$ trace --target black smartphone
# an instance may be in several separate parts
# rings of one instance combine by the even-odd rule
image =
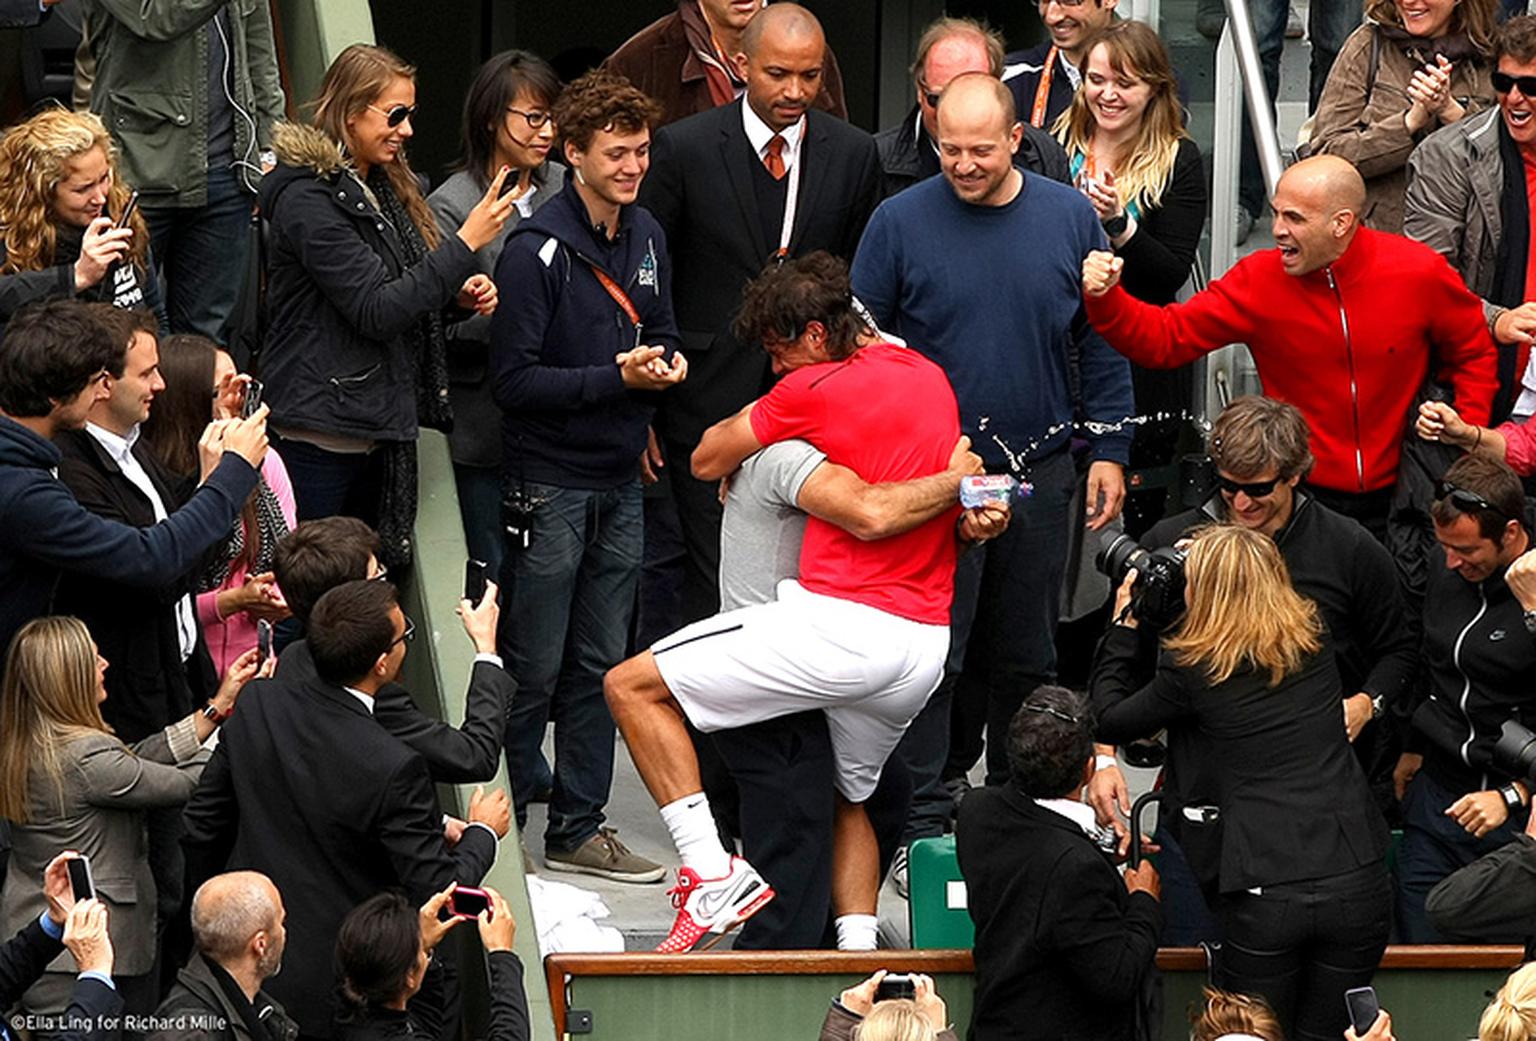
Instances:
[[[241,418],[249,418],[260,408],[264,391],[264,387],[261,381],[253,377],[246,382],[241,410]]]
[[[491,910],[491,901],[488,893],[484,889],[456,886],[450,895],[450,911],[453,916],[469,919],[477,918],[481,913]]]
[[[498,198],[502,197],[516,189],[520,183],[523,175],[521,171],[515,170],[509,170],[498,194]]]
[[[271,623],[265,619],[257,620],[257,644],[258,658],[257,665],[259,670],[272,655],[272,636],[273,632]]]
[[[915,999],[915,983],[911,975],[901,974],[887,974],[877,986],[874,1002],[896,999]]]
[[[137,207],[139,200],[139,192],[135,189],[130,195],[122,213],[118,218],[114,226],[116,228],[122,228],[127,226],[131,218]]]
[[[1377,995],[1372,985],[1347,990],[1344,994],[1350,1020],[1357,1037],[1365,1035],[1374,1024],[1380,1011]]]
[[[74,899],[78,901],[95,898],[94,883],[88,858],[81,855],[65,860]]]
[[[464,597],[472,603],[477,606],[487,591],[487,563],[478,560],[468,559],[465,566]]]

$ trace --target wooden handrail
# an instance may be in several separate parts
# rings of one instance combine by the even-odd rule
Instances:
[[[545,969],[557,1037],[564,1033],[567,1008],[566,987],[569,976],[868,975],[883,967],[936,975],[974,972],[974,962],[971,950],[886,950],[871,952],[810,951],[706,952],[680,955],[645,953],[597,954],[552,954],[545,959]],[[1390,970],[1484,969],[1514,968],[1523,961],[1524,948],[1509,946],[1400,945],[1387,947],[1380,968]],[[1195,972],[1206,969],[1206,955],[1202,948],[1161,948],[1157,955],[1157,966],[1164,971]]]

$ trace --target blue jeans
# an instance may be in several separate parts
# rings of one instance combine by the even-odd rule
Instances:
[[[1001,536],[967,551],[960,568],[980,568],[973,606],[962,601],[968,583],[957,575],[955,604],[952,609],[950,666],[963,659],[964,667],[954,691],[949,755],[945,777],[963,776],[980,755],[983,727],[986,732],[986,784],[1000,784],[1007,780],[1006,736],[1013,715],[1035,687],[1056,681],[1055,639],[1067,550],[1067,528],[1077,476],[1071,453],[1062,451],[1030,465],[1031,496],[1015,504],[1011,524]],[[918,790],[922,771],[909,762]]]
[[[538,784],[545,724],[555,723],[554,780],[545,835],[546,852],[571,852],[595,835],[603,821],[613,773],[615,728],[601,688],[606,671],[624,658],[644,546],[641,486],[637,479],[614,489],[595,491],[524,482],[525,495],[536,503],[529,520],[529,544],[509,540],[502,568],[502,606],[498,643],[505,665],[517,683],[504,736],[517,821],[526,824],[527,805]]]
[[[153,253],[161,267],[170,326],[173,333],[197,333],[224,345],[228,342],[226,325],[237,302],[246,269],[253,198],[230,169],[209,169],[207,176],[207,200],[202,207],[153,206],[145,204],[142,209],[150,231]]]
[[[302,521],[340,515],[355,517],[377,529],[383,482],[383,454],[377,450],[365,453],[338,453],[323,449],[311,443],[273,436],[271,445],[279,450],[294,489],[297,518]]]
[[[1478,840],[1443,812],[1464,793],[1451,791],[1421,770],[1409,782],[1402,804],[1404,834],[1397,861],[1398,886],[1397,907],[1399,929],[1403,943],[1421,944],[1447,942],[1434,927],[1424,908],[1430,890],[1446,876],[1517,838],[1524,827],[1528,811],[1517,811],[1502,825]]]
[[[1315,109],[1330,71],[1345,40],[1362,22],[1362,0],[1312,0],[1309,9],[1307,35],[1310,51],[1308,112]],[[1281,56],[1285,43],[1285,33],[1290,0],[1253,0],[1250,10],[1265,82],[1272,108],[1279,89]],[[1244,108],[1239,197],[1243,207],[1260,220],[1264,219],[1267,196],[1252,132]],[[1282,152],[1288,143],[1281,141]]]

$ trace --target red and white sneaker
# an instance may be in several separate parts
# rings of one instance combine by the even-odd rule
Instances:
[[[732,856],[728,875],[714,879],[703,879],[690,867],[679,868],[677,885],[668,892],[678,912],[669,935],[655,950],[664,953],[684,953],[692,950],[701,937],[710,932],[719,933],[714,941],[705,945],[705,950],[754,914],[774,898],[775,893],[758,872],[743,858]]]

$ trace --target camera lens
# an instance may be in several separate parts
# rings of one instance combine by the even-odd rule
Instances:
[[[1131,567],[1136,566],[1139,560],[1147,555],[1147,551],[1140,546],[1132,536],[1122,533],[1117,535],[1104,546],[1096,557],[1095,562],[1097,569],[1111,580],[1112,584],[1118,587]]]

